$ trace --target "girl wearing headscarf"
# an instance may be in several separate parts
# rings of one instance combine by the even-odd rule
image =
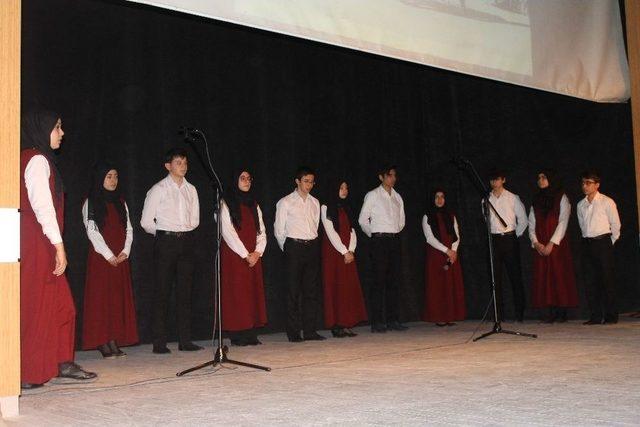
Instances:
[[[222,329],[229,334],[232,344],[241,346],[261,344],[257,336],[257,329],[267,324],[262,265],[261,259],[266,246],[267,238],[261,210],[251,189],[253,178],[249,171],[244,169],[233,175],[233,179],[225,194],[220,213],[223,242],[221,249],[221,285]]]
[[[351,328],[359,323],[368,320],[354,254],[357,244],[356,233],[352,226],[355,222],[349,200],[349,188],[346,180],[340,180],[329,187],[330,194],[327,203],[321,206],[321,220],[325,231],[322,243],[322,262],[324,301],[324,317],[325,327],[330,328],[334,337],[352,337],[357,335]]]
[[[555,174],[551,169],[540,170],[537,176],[537,183],[539,190],[535,196],[529,215],[529,236],[532,243],[533,257],[532,307],[550,310],[543,318],[544,323],[563,322],[567,321],[567,307],[577,307],[578,301],[573,262],[568,240],[565,237],[571,210],[570,202],[556,178]]]
[[[126,355],[119,347],[138,343],[135,308],[132,290],[129,256],[133,239],[133,229],[130,221],[128,207],[121,194],[118,184],[118,172],[115,167],[106,163],[99,163],[94,169],[95,173],[89,195],[82,207],[83,220],[91,246],[88,253],[84,299],[83,324],[83,350],[97,349],[104,358],[122,357]]]
[[[36,111],[23,116],[21,130],[21,213],[20,217],[21,271],[21,381],[23,389],[38,388],[55,376],[76,380],[88,380],[96,377],[95,373],[85,371],[74,362],[75,320],[76,313],[69,285],[64,274],[67,266],[67,258],[62,238],[64,211],[64,186],[56,165],[55,151],[60,147],[64,133],[59,115],[46,111]]]
[[[427,243],[425,270],[425,307],[422,320],[429,322],[434,322],[438,326],[453,326],[455,321],[463,320],[466,314],[462,270],[457,252],[460,241],[458,224],[455,214],[447,208],[444,189],[437,189],[431,193],[428,209],[422,220],[422,227]]]

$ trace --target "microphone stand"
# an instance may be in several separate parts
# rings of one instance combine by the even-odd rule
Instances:
[[[501,323],[501,319],[498,314],[497,306],[496,291],[495,269],[493,253],[493,240],[491,230],[490,215],[492,210],[502,225],[506,227],[506,223],[489,199],[490,190],[486,186],[480,177],[476,169],[470,161],[463,158],[457,158],[455,161],[459,169],[463,169],[466,167],[474,179],[478,189],[482,192],[482,211],[487,229],[488,243],[490,266],[490,275],[492,294],[491,300],[489,304],[493,303],[494,309],[494,323],[492,329],[478,337],[474,338],[473,342],[477,341],[495,334],[507,334],[533,338],[537,338],[537,335],[528,333],[503,329]]]
[[[214,268],[215,272],[214,287],[214,305],[215,313],[214,328],[212,340],[212,346],[214,350],[214,355],[213,359],[206,362],[179,372],[175,375],[180,377],[197,370],[210,366],[216,367],[216,364],[223,368],[225,363],[242,366],[267,371],[272,369],[268,367],[234,360],[228,358],[228,347],[223,345],[222,332],[221,280],[221,266],[220,249],[222,237],[220,214],[220,209],[223,191],[223,186],[212,164],[207,140],[204,132],[197,129],[182,128],[183,132],[184,140],[188,142],[192,147],[198,159],[209,178],[211,183],[215,190],[214,209],[214,217],[216,221],[217,231],[215,252],[216,254]],[[207,163],[205,163],[203,158],[199,151],[195,148],[196,137],[201,137],[205,144],[205,150],[207,157]]]

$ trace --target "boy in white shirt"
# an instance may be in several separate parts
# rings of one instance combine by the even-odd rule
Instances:
[[[616,297],[613,246],[620,236],[621,225],[616,205],[612,199],[599,192],[600,182],[600,174],[590,169],[581,174],[581,185],[585,198],[580,201],[577,206],[577,214],[582,236],[582,267],[584,272],[585,286],[590,312],[590,319],[583,323],[587,325],[602,324],[615,324],[618,320],[618,314],[616,306]]]
[[[327,339],[316,332],[316,321],[320,305],[319,301],[320,285],[320,249],[318,235],[318,230],[320,218],[320,205],[318,200],[310,194],[315,184],[315,172],[307,167],[299,167],[295,176],[296,190],[279,200],[276,206],[276,217],[274,225],[274,234],[281,249],[285,255],[285,264],[287,279],[287,335],[290,342],[297,342]]]
[[[185,179],[188,168],[187,152],[179,148],[173,148],[166,153],[164,166],[168,173],[166,177],[154,185],[147,193],[141,219],[141,225],[146,232],[155,236],[154,257],[156,276],[156,291],[154,295],[153,322],[153,352],[157,354],[166,354],[171,352],[166,345],[167,340],[166,329],[167,305],[171,287],[175,280],[176,310],[180,351],[195,351],[203,348],[191,342],[191,291],[194,268],[194,230],[199,224],[199,200],[196,188]]]
[[[506,177],[503,171],[495,169],[490,172],[489,177],[491,189],[489,200],[507,225],[502,224],[491,208],[489,206],[495,272],[496,304],[498,315],[498,321],[504,320],[503,311],[503,271],[506,270],[512,289],[515,314],[515,319],[518,323],[523,321],[525,306],[525,300],[519,244],[518,239],[524,232],[528,225],[528,219],[524,205],[518,196],[504,188]]]

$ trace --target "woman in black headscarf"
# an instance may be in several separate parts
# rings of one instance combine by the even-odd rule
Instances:
[[[457,220],[455,214],[447,208],[444,189],[437,189],[432,192],[428,203],[428,207],[422,221],[423,230],[427,243],[425,270],[425,309],[423,315],[423,320],[436,323],[437,326],[451,326],[455,320],[464,320],[466,314],[462,271],[457,252],[460,238]]]
[[[325,327],[330,328],[334,337],[352,337],[357,335],[351,328],[359,323],[368,320],[354,255],[357,244],[356,234],[353,226],[356,222],[350,205],[348,184],[345,179],[340,179],[328,186],[329,194],[325,203],[321,207],[321,220],[325,231],[322,244],[322,262],[324,301],[324,317]]]
[[[256,329],[265,326],[267,321],[261,258],[266,247],[267,238],[261,210],[252,191],[253,176],[246,168],[235,172],[226,190],[220,212],[223,241],[221,249],[221,285],[222,329],[230,334],[231,344],[241,346],[262,344],[258,339]]]
[[[22,387],[27,389],[41,386],[55,376],[83,380],[95,378],[97,374],[85,371],[74,362],[75,308],[67,280],[64,274],[68,262],[62,237],[64,212],[64,186],[56,165],[55,151],[60,147],[64,133],[59,115],[48,111],[36,111],[23,116],[21,131],[21,214],[20,218],[21,264],[21,377]]]
[[[529,236],[532,243],[533,257],[532,307],[549,310],[542,318],[544,323],[563,322],[567,321],[567,307],[574,307],[578,305],[578,300],[573,262],[568,240],[565,236],[571,211],[571,205],[552,169],[542,169],[537,175],[537,185],[539,189],[534,198],[529,217]]]
[[[128,207],[120,192],[118,172],[116,168],[108,163],[100,162],[94,167],[94,175],[88,197],[82,208],[83,221],[91,244],[87,260],[86,281],[84,299],[83,324],[83,349],[88,350],[97,348],[104,358],[124,357],[125,353],[118,347],[135,344],[138,340],[135,309],[131,281],[130,265],[128,260],[133,238],[133,229],[130,221]]]

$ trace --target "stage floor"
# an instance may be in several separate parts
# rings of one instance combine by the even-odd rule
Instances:
[[[469,320],[452,327],[440,328],[424,323],[411,323],[408,331],[372,335],[366,327],[356,328],[360,335],[353,338],[329,338],[323,342],[288,343],[284,334],[262,335],[263,345],[255,347],[230,347],[229,358],[272,367],[271,373],[240,367],[234,369],[206,368],[181,378],[174,376],[177,372],[211,359],[211,344],[201,342],[207,349],[194,353],[178,352],[175,344],[168,345],[174,352],[169,355],[153,355],[149,344],[127,348],[128,357],[116,360],[102,360],[97,352],[78,352],[76,360],[86,368],[100,373],[99,379],[91,384],[51,385],[24,394],[20,399],[21,417],[4,421],[8,426],[37,425],[329,425],[557,425],[640,425],[640,319],[622,318],[618,325],[583,326],[577,320],[564,324],[546,325],[531,321],[520,324],[504,323],[503,328],[539,334],[537,340],[501,334],[474,343],[467,342],[479,323]],[[483,324],[477,334],[490,330],[490,324]]]

